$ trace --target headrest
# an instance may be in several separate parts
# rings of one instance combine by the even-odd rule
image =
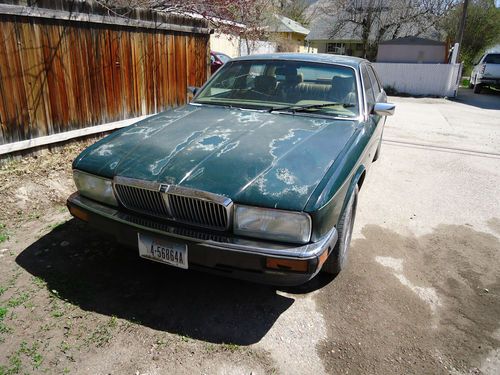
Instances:
[[[293,75],[287,75],[285,79],[286,82],[290,84],[295,85],[299,84],[303,82],[303,74],[301,73]]]
[[[287,76],[297,75],[297,69],[293,66],[283,66],[285,67],[280,67],[276,69],[276,75],[280,75]]]
[[[332,77],[332,90],[340,90],[350,92],[350,91],[354,91],[354,78],[352,77],[347,77],[336,76]]]
[[[275,89],[277,81],[275,76],[256,76],[254,81],[255,89],[258,91],[264,92],[268,92]]]

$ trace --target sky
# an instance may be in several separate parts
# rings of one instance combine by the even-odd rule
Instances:
[[[500,0],[495,0],[496,7],[500,7]]]

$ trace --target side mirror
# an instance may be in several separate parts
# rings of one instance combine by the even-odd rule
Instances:
[[[189,92],[194,95],[199,91],[199,87],[189,86],[187,88],[188,92]]]
[[[395,110],[395,105],[391,103],[375,103],[372,113],[381,116],[390,116],[394,114]]]

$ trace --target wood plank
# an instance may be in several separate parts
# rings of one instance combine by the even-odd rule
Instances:
[[[96,134],[110,131],[128,126],[152,116],[152,114],[134,118],[98,125],[55,134],[17,142],[0,145],[0,155],[3,155],[32,148],[48,145],[94,134]]]

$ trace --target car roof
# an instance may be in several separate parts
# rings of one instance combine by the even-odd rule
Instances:
[[[288,60],[292,61],[315,62],[319,63],[342,64],[356,68],[363,62],[368,62],[367,60],[355,57],[339,55],[329,54],[298,53],[273,53],[271,54],[261,54],[251,55],[234,58],[233,61],[265,60]]]

